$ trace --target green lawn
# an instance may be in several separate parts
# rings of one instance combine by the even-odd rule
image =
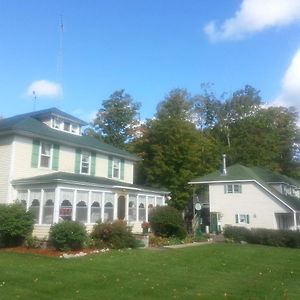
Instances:
[[[0,250],[0,299],[49,299],[53,300],[78,299],[242,299],[300,299],[300,250],[250,245],[217,244],[189,248],[164,250],[137,250],[115,251],[67,260],[28,254],[7,253]]]

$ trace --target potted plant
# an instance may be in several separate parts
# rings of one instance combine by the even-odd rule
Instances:
[[[143,221],[143,224],[142,222],[141,226],[143,230],[143,234],[148,234],[150,226],[149,222],[145,221]]]

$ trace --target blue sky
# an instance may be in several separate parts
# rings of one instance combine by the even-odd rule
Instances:
[[[295,105],[300,111],[300,0],[164,0],[58,1],[34,1],[0,0],[0,115],[6,117],[34,110],[32,90],[37,95],[36,110],[55,106],[88,121],[101,106],[102,100],[107,99],[115,90],[124,88],[135,100],[142,103],[141,118],[150,118],[155,114],[157,104],[174,88],[186,88],[190,93],[195,94],[201,91],[201,83],[213,83],[217,94],[224,92],[230,93],[249,84],[260,90],[264,101],[270,104]],[[61,33],[60,14],[63,21],[63,33]],[[63,39],[63,47],[59,46],[61,35]]]

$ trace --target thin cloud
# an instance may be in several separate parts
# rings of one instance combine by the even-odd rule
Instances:
[[[281,84],[281,90],[279,96],[275,100],[273,104],[276,105],[290,106],[294,106],[300,113],[300,47],[292,59],[292,60],[283,77]]]
[[[34,94],[39,97],[43,97],[52,98],[61,97],[63,92],[60,84],[46,80],[38,80],[33,82],[32,82],[27,89],[26,95],[30,97]]]
[[[243,0],[238,11],[236,11],[234,17],[227,19],[218,27],[215,21],[211,21],[204,27],[204,31],[212,41],[216,42],[217,41],[241,39],[250,34],[256,33],[272,27],[278,27],[288,25],[296,22],[300,22],[300,0]]]

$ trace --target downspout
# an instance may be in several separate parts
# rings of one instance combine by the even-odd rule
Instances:
[[[294,230],[297,230],[297,224],[296,211],[293,211],[294,221]]]

